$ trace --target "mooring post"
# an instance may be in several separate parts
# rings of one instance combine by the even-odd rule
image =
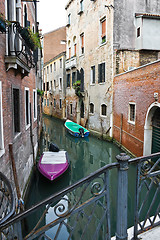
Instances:
[[[117,199],[117,209],[116,236],[116,240],[126,240],[128,239],[127,228],[127,208],[128,204],[127,203],[128,185],[128,160],[131,158],[125,153],[120,153],[120,154],[116,156],[117,161],[119,162],[120,166],[118,170],[118,180]]]

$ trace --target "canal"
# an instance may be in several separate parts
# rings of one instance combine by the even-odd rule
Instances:
[[[39,156],[43,151],[47,151],[50,143],[52,142],[57,144],[59,148],[67,151],[69,156],[70,162],[70,168],[58,179],[53,182],[50,182],[46,179],[36,170],[33,175],[31,185],[29,192],[25,201],[26,203],[25,207],[26,209],[50,196],[51,195],[72,184],[84,177],[88,176],[91,173],[107,164],[111,163],[116,161],[116,157],[122,150],[112,143],[104,141],[90,135],[88,138],[82,138],[78,139],[73,137],[67,133],[63,122],[57,119],[45,116],[43,118],[43,131],[42,138],[40,144],[40,149]],[[111,222],[112,232],[115,233],[116,221],[116,204],[117,182],[117,171],[113,170],[111,177],[112,186],[111,193],[111,200],[112,204],[111,209]],[[133,225],[133,222],[129,220],[133,214],[133,207],[134,181],[133,183],[134,176],[134,170],[130,169],[129,178],[130,183],[133,182],[132,187],[130,187],[128,194],[129,222],[129,226]],[[28,218],[25,222],[24,228],[26,233],[32,230],[32,229],[37,222],[40,216],[37,212],[34,217]],[[55,217],[52,211],[49,210],[45,218],[46,223]],[[67,234],[67,229],[64,229],[62,237],[57,239],[68,239],[63,236],[68,235]],[[52,238],[53,230],[48,233]]]

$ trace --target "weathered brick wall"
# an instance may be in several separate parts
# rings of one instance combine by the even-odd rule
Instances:
[[[65,51],[66,47],[66,45],[65,44],[61,44],[61,41],[66,39],[66,27],[64,26],[48,33],[44,34],[44,40],[43,44],[44,54],[44,63],[48,62],[51,59],[55,57],[60,53]]]
[[[122,129],[123,130],[122,135],[122,145],[124,146],[137,156],[143,155],[144,128],[145,120],[148,108],[154,101],[154,92],[160,93],[160,61],[156,61],[158,62],[153,63],[127,73],[115,76],[114,81],[113,118],[113,136],[117,141],[121,141],[120,140],[121,114],[123,114]],[[128,118],[129,102],[133,102],[136,103],[136,116],[135,125],[129,123]]]
[[[152,62],[158,60],[158,51],[150,51],[140,50],[142,51],[134,50],[125,50],[121,49],[123,50],[115,50],[115,74],[118,74],[131,70],[131,68],[136,68],[138,67]]]
[[[11,163],[11,159],[9,153],[9,144],[12,143],[13,145],[13,153],[16,165],[17,173],[21,192],[23,192],[32,168],[33,164],[33,159],[31,143],[30,134],[30,128],[26,129],[25,120],[25,87],[29,88],[30,95],[30,99],[32,115],[32,121],[33,120],[33,89],[36,89],[35,69],[31,69],[29,76],[22,78],[21,71],[18,69],[9,69],[9,71],[6,70],[5,60],[6,48],[6,34],[0,34],[0,80],[2,83],[2,100],[3,122],[4,146],[5,152],[0,158],[0,170],[14,183],[13,172]],[[14,136],[13,123],[13,102],[12,89],[14,88],[18,88],[20,93],[20,133],[16,136]],[[35,154],[37,147],[37,121],[33,121],[32,122],[33,134],[33,139],[35,150]],[[4,9],[4,1],[0,0],[0,9]],[[31,24],[34,19],[31,19]]]

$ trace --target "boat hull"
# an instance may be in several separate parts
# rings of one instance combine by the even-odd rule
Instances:
[[[68,168],[69,166],[69,161],[67,152],[65,152],[65,154],[66,162],[64,163],[45,163],[47,164],[43,163],[44,152],[40,158],[39,162],[38,163],[38,169],[41,174],[51,181],[55,180],[57,178],[63,174]],[[56,155],[57,154],[59,153],[54,153],[55,157]],[[47,152],[48,154],[53,152]]]
[[[73,136],[78,138],[83,137],[88,137],[89,135],[89,131],[80,125],[69,120],[66,120],[65,125],[65,127],[69,133]],[[79,129],[83,129],[84,133],[83,132],[83,136],[81,135]]]

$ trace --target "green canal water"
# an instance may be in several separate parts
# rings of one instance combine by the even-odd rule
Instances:
[[[91,173],[107,164],[111,163],[116,161],[116,157],[122,150],[112,143],[104,141],[90,135],[87,139],[83,138],[79,139],[73,137],[67,133],[63,122],[57,119],[45,116],[43,118],[43,132],[41,141],[40,146],[40,155],[43,151],[47,151],[49,146],[50,142],[52,142],[58,145],[60,149],[63,149],[67,151],[69,156],[70,162],[70,168],[58,179],[53,182],[50,182],[46,179],[36,170],[33,175],[32,178],[28,196],[27,197],[25,207],[27,209],[33,205],[45,199],[51,195],[87,176]],[[116,232],[115,231],[116,225],[116,204],[117,182],[117,173],[116,169],[112,170],[111,181],[111,221],[112,233]],[[133,214],[134,198],[134,188],[135,184],[134,177],[135,171],[131,168],[129,171],[129,183],[130,185],[128,195],[128,212],[129,226],[133,225],[132,218]],[[40,211],[34,213],[34,215],[29,218],[25,221],[24,228],[25,233],[28,233],[32,229],[39,219],[41,213],[41,209]],[[49,210],[45,218],[46,223],[54,219],[54,215],[52,210]],[[67,228],[63,228],[62,234],[58,239],[66,240],[68,235]],[[53,231],[51,229],[49,234],[52,238]]]

